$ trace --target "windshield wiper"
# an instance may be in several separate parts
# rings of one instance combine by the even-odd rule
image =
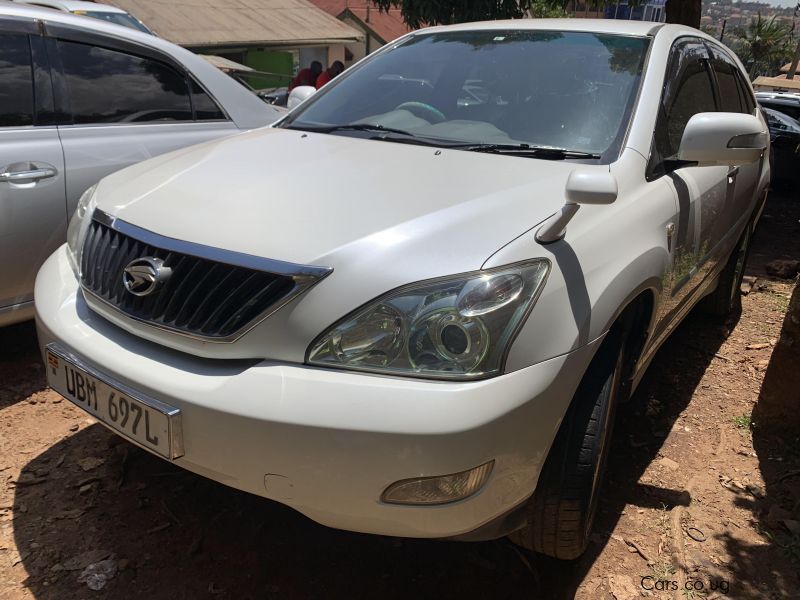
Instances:
[[[328,133],[340,131],[358,131],[373,132],[377,134],[366,139],[444,148],[459,147],[464,143],[454,144],[448,141],[415,134],[410,132],[377,124],[354,123],[329,126],[308,126],[302,125],[298,126],[290,125],[285,128],[320,133]]]
[[[286,128],[313,132],[318,133],[330,133],[338,131],[372,131],[384,133],[392,133],[411,137],[415,137],[414,134],[406,131],[377,124],[357,123],[344,124],[325,126],[301,126],[291,125]]]
[[[542,146],[533,146],[526,144],[511,144],[484,143],[480,144],[466,144],[452,147],[456,149],[471,151],[505,155],[529,157],[539,158],[553,160],[576,159],[597,159],[602,158],[600,154],[554,147]]]
[[[302,125],[291,124],[285,128],[320,133],[330,133],[340,131],[356,131],[375,132],[381,135],[369,139],[434,146],[444,148],[496,154],[539,158],[553,160],[576,159],[597,159],[602,158],[600,154],[547,146],[534,146],[527,144],[477,143],[470,143],[434,138],[416,134],[407,131],[378,124],[360,123],[353,123],[326,126]]]

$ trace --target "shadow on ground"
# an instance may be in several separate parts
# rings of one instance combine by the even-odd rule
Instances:
[[[0,327],[0,410],[25,398],[36,392],[47,389],[43,368],[38,359],[38,349],[34,323],[30,321],[6,327]]]
[[[76,581],[82,567],[111,555],[129,562],[100,595],[110,598],[357,598],[473,598],[570,598],[606,542],[625,506],[658,507],[689,503],[687,492],[637,484],[638,479],[657,454],[674,420],[685,409],[700,378],[724,338],[720,328],[709,328],[701,318],[691,317],[662,349],[633,401],[620,411],[606,486],[600,505],[594,541],[583,558],[573,563],[561,563],[520,551],[506,540],[482,543],[462,543],[395,539],[342,532],[319,526],[289,508],[229,488],[181,470],[122,441],[97,424],[49,448],[25,467],[31,473],[49,472],[48,481],[32,488],[18,488],[15,499],[14,535],[30,577],[28,583],[38,599],[86,598],[87,589]],[[104,458],[103,465],[85,473],[78,465],[82,458]]]
[[[726,338],[728,328],[712,324],[701,314],[691,313],[659,351],[631,401],[622,407],[618,414],[608,469],[595,526],[594,542],[585,555],[577,561],[571,583],[573,590],[566,596],[571,597],[609,540],[626,505],[634,508],[653,508],[670,510],[677,506],[688,506],[692,498],[686,490],[661,488],[639,482],[647,467],[657,456],[673,424],[686,408],[712,359]],[[638,583],[639,578],[650,573],[644,566],[642,573],[630,573],[631,577]]]
[[[730,535],[723,536],[727,552],[732,560],[732,570],[738,575],[761,574],[761,581],[770,581],[770,589],[780,598],[800,598],[800,418],[797,413],[800,409],[800,350],[779,342],[773,351],[762,385],[759,400],[752,414],[751,425],[753,447],[758,457],[758,468],[764,481],[764,487],[737,491],[736,505],[751,512],[754,524],[769,538],[769,544],[748,544]],[[750,581],[752,589],[757,589],[757,581]],[[800,287],[794,294],[800,294]]]
[[[690,401],[700,379],[725,338],[726,330],[692,314],[659,352],[633,400],[619,411],[612,454],[592,543],[584,557],[572,563],[560,563],[520,551],[505,540],[482,543],[460,543],[395,539],[355,534],[323,528],[284,506],[236,491],[174,467],[122,441],[96,424],[50,447],[27,465],[25,471],[49,474],[39,486],[18,488],[14,500],[14,535],[29,578],[27,583],[37,599],[110,598],[188,599],[201,598],[476,598],[571,598],[607,542],[625,507],[654,507],[686,505],[690,500],[685,490],[660,488],[637,483],[658,453],[671,426]],[[113,555],[122,569],[101,592],[91,592],[76,580],[84,565]],[[763,561],[780,548],[769,547],[731,549],[741,562],[742,577],[748,577],[748,562]],[[791,441],[773,441],[760,450],[765,477],[774,477],[767,459]],[[98,467],[84,471],[78,461],[88,458],[104,459]],[[770,234],[756,239],[757,252],[768,254]],[[779,573],[784,580],[791,580],[792,573]]]
[[[800,598],[800,416],[800,350],[797,346],[800,341],[798,324],[789,324],[784,321],[782,334],[771,355],[757,403],[752,414],[752,438],[765,488],[754,493],[738,493],[737,504],[751,512],[756,525],[771,542],[763,545],[747,545],[729,536],[725,540],[728,553],[733,559],[732,568],[738,574],[768,573],[772,590],[782,598]],[[755,260],[751,258],[749,271],[762,277],[770,260],[800,260],[800,204],[793,194],[771,198],[763,223],[754,241]],[[794,303],[798,303],[800,290],[795,290]]]

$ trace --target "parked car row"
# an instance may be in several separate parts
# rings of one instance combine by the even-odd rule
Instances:
[[[66,240],[68,221],[84,191],[109,173],[157,155],[235,132],[268,125],[281,114],[200,57],[153,35],[101,21],[14,3],[0,2],[0,256],[0,326],[33,317],[34,276],[45,259]]]
[[[39,271],[35,290],[37,326],[50,386],[114,431],[163,459],[236,488],[287,504],[322,524],[350,530],[398,536],[482,540],[507,535],[528,548],[566,560],[578,557],[588,544],[612,433],[615,406],[633,392],[660,345],[695,305],[721,320],[735,313],[750,241],[770,182],[770,136],[741,62],[726,47],[700,31],[661,23],[572,19],[503,21],[421,29],[379,50],[318,91],[294,89],[297,106],[273,125],[150,159],[102,178],[100,167],[67,185],[41,253],[54,251]],[[129,153],[149,140],[124,139],[149,126],[160,134],[183,127],[208,137],[268,122],[268,106],[234,83],[252,102],[235,95],[180,51],[133,32],[124,45],[120,31],[107,24],[102,43],[80,38],[78,20],[53,23],[41,12],[46,28],[5,33],[24,59],[30,55],[37,89],[41,56],[57,92],[51,112],[27,101],[0,133],[42,136],[6,160],[27,160],[1,192],[45,194],[76,156],[143,158]],[[95,59],[111,52],[137,76],[136,106],[129,106],[126,94],[96,91],[108,79]],[[64,246],[62,225],[81,191]],[[245,123],[231,116],[239,99],[247,106]],[[52,155],[38,155],[51,135]],[[209,132],[207,119],[224,125]]]
[[[773,168],[773,184],[779,187],[796,186],[800,181],[800,124],[797,120],[800,115],[800,94],[756,92],[756,97],[768,124],[771,137]]]
[[[800,94],[780,92],[757,92],[756,95],[757,100],[762,107],[771,109],[782,113],[790,117],[795,120],[800,119]]]

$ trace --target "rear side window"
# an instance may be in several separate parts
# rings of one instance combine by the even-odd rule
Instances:
[[[147,123],[169,121],[192,121],[192,111],[188,83],[186,77],[172,68],[160,62],[105,48],[60,40],[58,45],[74,120],[75,124],[136,123]]]
[[[199,121],[216,120],[223,120],[226,118],[224,113],[209,95],[192,79],[191,84],[192,102],[195,113],[195,119]]]
[[[667,73],[654,138],[654,145],[651,160],[651,176],[663,175],[667,171],[665,161],[676,158],[683,133],[688,122],[694,114],[716,111],[716,106],[707,52],[704,45],[698,41],[683,41],[674,47]]]
[[[19,126],[28,126],[33,124],[33,80],[31,58],[28,35],[0,34],[0,127]]]

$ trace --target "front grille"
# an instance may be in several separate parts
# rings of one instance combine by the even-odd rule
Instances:
[[[212,340],[226,340],[243,331],[280,302],[297,293],[298,284],[292,276],[248,268],[176,251],[167,243],[152,245],[117,230],[109,217],[107,224],[92,220],[85,239],[81,260],[81,281],[84,289],[128,316],[162,328]],[[160,289],[147,296],[136,296],[126,290],[123,280],[123,271],[130,262],[143,257],[156,258],[164,261],[163,266],[172,269],[172,274]]]

